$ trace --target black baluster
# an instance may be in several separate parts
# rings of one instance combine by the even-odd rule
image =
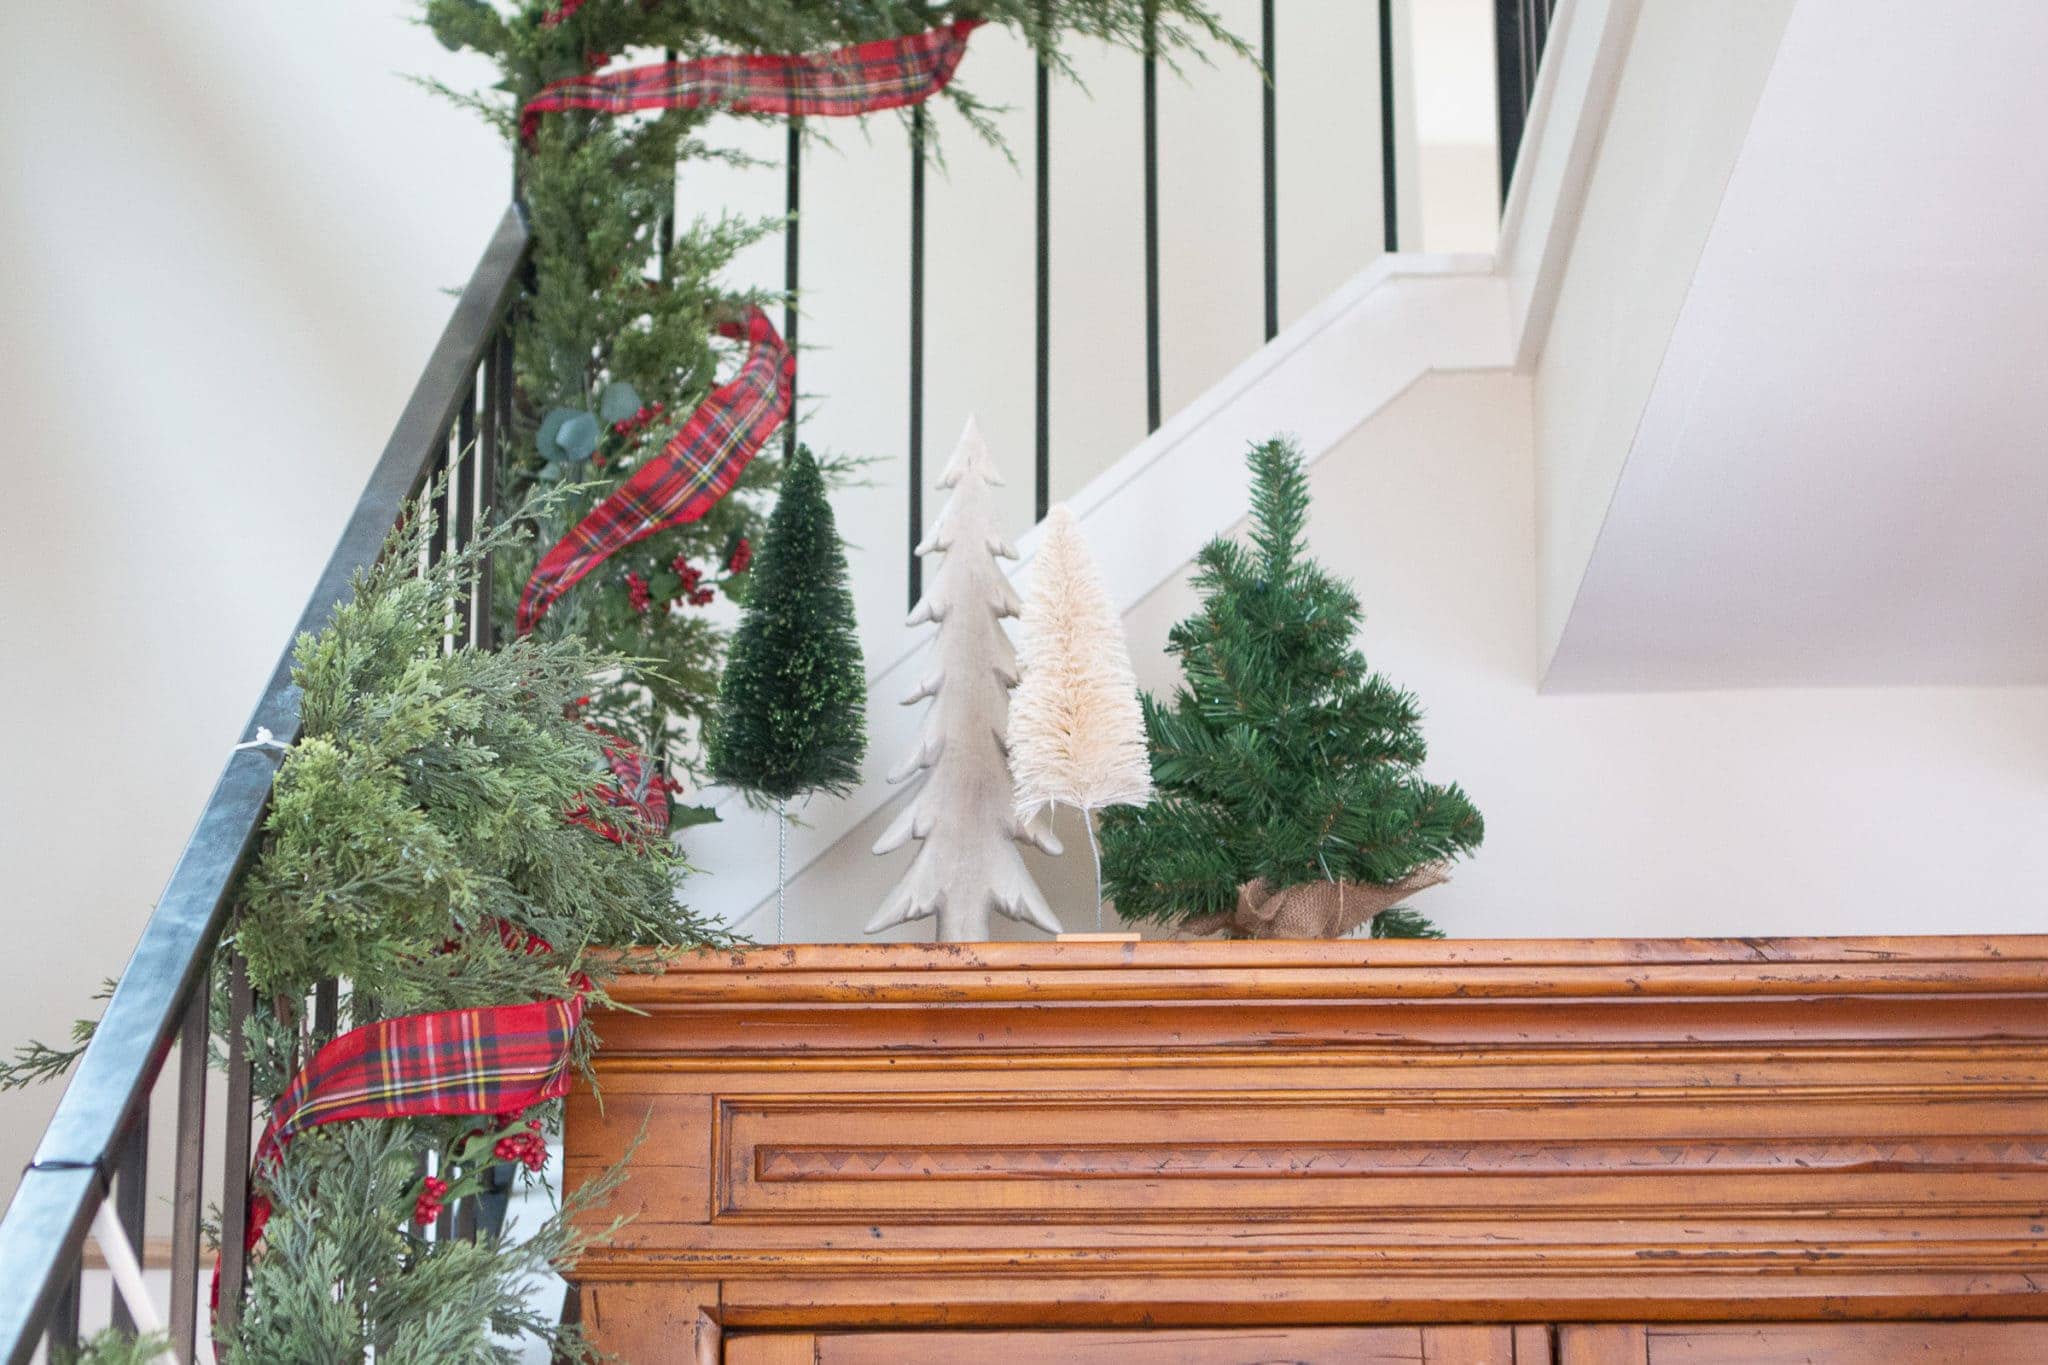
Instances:
[[[225,1132],[223,1147],[224,1170],[218,1319],[223,1330],[238,1324],[246,1273],[246,1251],[244,1234],[248,1219],[252,1099],[252,1081],[245,1026],[252,1007],[252,993],[244,961],[235,953],[230,963]]]
[[[909,404],[909,436],[907,457],[909,538],[908,597],[913,608],[922,595],[921,561],[915,550],[923,537],[923,424],[925,200],[925,111],[921,105],[913,110],[912,118]]]
[[[1146,339],[1147,432],[1156,431],[1161,422],[1158,167],[1156,5],[1148,0],[1144,20],[1143,97],[1144,258]]]
[[[1399,249],[1397,189],[1395,79],[1392,22],[1392,0],[1378,0],[1378,34],[1380,89],[1383,223],[1384,251],[1391,253]]]
[[[79,1342],[81,1287],[80,1259],[78,1253],[73,1253],[71,1266],[52,1308],[45,1332],[46,1359],[52,1361],[69,1359],[76,1354]]]
[[[116,1162],[113,1198],[117,1219],[139,1263],[143,1255],[150,1106],[146,1094],[121,1142]],[[132,1308],[116,1286],[113,1296],[111,1323],[116,1330],[132,1334],[135,1328]]]
[[[1051,487],[1049,445],[1050,385],[1049,353],[1050,345],[1050,61],[1041,55],[1035,72],[1036,116],[1035,199],[1036,230],[1035,300],[1036,314],[1035,403],[1035,519],[1042,520],[1049,510]],[[1039,8],[1040,42],[1052,41],[1048,7],[1042,3]]]
[[[452,522],[449,541],[452,552],[464,549],[474,539],[478,462],[480,457],[476,442],[478,386],[473,375],[470,387],[463,397],[457,418],[455,464],[451,474]],[[474,581],[466,583],[455,604],[454,635],[458,648],[474,644],[473,619]]]
[[[1261,17],[1264,72],[1262,108],[1263,161],[1264,337],[1268,342],[1277,335],[1279,314],[1277,256],[1277,90],[1275,82],[1275,0],[1263,0]]]
[[[798,215],[800,207],[801,134],[799,121],[792,116],[788,121],[786,183],[785,272],[784,340],[794,358],[797,349],[800,234]],[[798,420],[796,382],[792,376],[790,408],[784,427],[784,454],[786,459],[793,457],[796,449]]]
[[[191,1365],[196,1353],[197,1304],[202,1208],[209,1035],[207,983],[202,980],[187,1011],[180,1031],[177,1088],[177,1120],[172,1208],[170,1342],[180,1365]]]

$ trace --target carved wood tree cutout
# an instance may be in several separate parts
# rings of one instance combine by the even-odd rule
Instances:
[[[1062,848],[1044,817],[1019,817],[1005,749],[1011,688],[1019,681],[1016,656],[1001,620],[1018,615],[1022,605],[998,563],[1017,554],[996,528],[992,489],[1003,482],[971,417],[939,483],[952,494],[917,553],[931,562],[925,594],[910,614],[910,625],[936,624],[932,665],[904,704],[930,699],[921,736],[913,752],[888,776],[892,783],[918,777],[920,783],[873,849],[884,856],[915,840],[921,844],[907,871],[864,930],[871,933],[934,915],[940,941],[987,940],[993,911],[1057,934],[1059,926],[1021,856],[1020,841],[1057,855]]]

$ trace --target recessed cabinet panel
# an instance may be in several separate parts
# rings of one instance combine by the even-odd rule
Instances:
[[[1661,1324],[1570,1326],[1559,1331],[1559,1365],[1893,1365],[1894,1361],[1923,1365],[2037,1365],[2048,1360],[2048,1323],[1932,1323]]]
[[[1543,1327],[1444,1326],[1438,1327],[1212,1329],[1163,1329],[1110,1332],[997,1332],[783,1333],[732,1336],[725,1342],[725,1365],[952,1365],[956,1362],[984,1360],[1005,1365],[1289,1365],[1549,1365],[1549,1332]]]

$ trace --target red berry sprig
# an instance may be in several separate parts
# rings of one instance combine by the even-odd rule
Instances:
[[[614,422],[611,428],[614,434],[621,436],[630,436],[635,435],[654,423],[664,411],[664,405],[658,402],[651,405],[641,407],[630,417]]]
[[[634,612],[644,614],[649,611],[652,601],[651,589],[647,579],[635,572],[629,570],[625,575],[628,591],[629,602]]]
[[[437,1220],[443,1211],[450,1184],[440,1177],[429,1175],[424,1178],[422,1191],[416,1198],[414,1209],[414,1223],[421,1225],[427,1225]]]
[[[499,1138],[493,1145],[493,1153],[499,1160],[524,1164],[530,1172],[539,1172],[546,1163],[547,1150],[539,1119],[526,1122],[526,1131],[510,1133]]]
[[[728,572],[735,575],[745,573],[750,565],[753,554],[753,549],[749,540],[742,536],[735,545],[727,561],[726,566]]]
[[[542,27],[551,29],[558,26],[573,16],[584,4],[586,0],[563,0],[560,4],[543,15],[540,22]]]

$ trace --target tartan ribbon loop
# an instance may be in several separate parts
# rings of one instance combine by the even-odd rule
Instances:
[[[920,103],[947,87],[980,20],[963,19],[915,34],[857,44],[821,53],[720,55],[572,77],[545,87],[521,109],[522,138],[530,139],[546,113],[579,110],[615,115],[656,108],[720,108],[738,113],[847,117]],[[548,551],[529,579],[516,612],[516,632],[528,635],[558,599],[612,554],[661,530],[698,519],[732,487],[745,467],[787,416],[793,401],[795,359],[760,308],[750,306],[739,320],[720,324],[719,334],[749,341],[749,353],[733,379],[710,394],[658,456],[643,465]]]
[[[544,114],[578,109],[616,116],[647,109],[720,108],[737,113],[806,116],[847,116],[887,110],[921,102],[948,85],[966,51],[968,35],[984,21],[965,18],[921,33],[866,42],[820,53],[724,55],[653,64],[569,78],[546,86],[521,109],[521,137],[530,141]]]
[[[368,1118],[477,1115],[515,1112],[568,1093],[571,1045],[585,1007],[581,994],[571,998],[394,1017],[361,1026],[333,1038],[299,1071],[277,1103],[256,1151],[258,1168],[276,1161],[292,1138],[310,1128],[331,1122]]]
[[[527,582],[516,615],[516,632],[526,636],[560,597],[616,551],[667,528],[697,520],[731,489],[745,467],[787,416],[793,400],[795,359],[763,311],[750,304],[741,318],[720,323],[719,335],[748,341],[749,351],[734,377],[713,391],[657,456],[639,468],[546,553]]]
[[[572,1044],[586,1007],[581,987],[573,998],[404,1016],[375,1021],[333,1038],[299,1071],[275,1105],[256,1149],[253,1170],[274,1169],[293,1137],[315,1126],[352,1119],[501,1114],[520,1111],[568,1093]],[[244,1231],[244,1246],[252,1249],[260,1242],[273,1210],[268,1196],[251,1191]],[[215,1259],[209,1303],[217,1313],[221,1290],[221,1262]]]

